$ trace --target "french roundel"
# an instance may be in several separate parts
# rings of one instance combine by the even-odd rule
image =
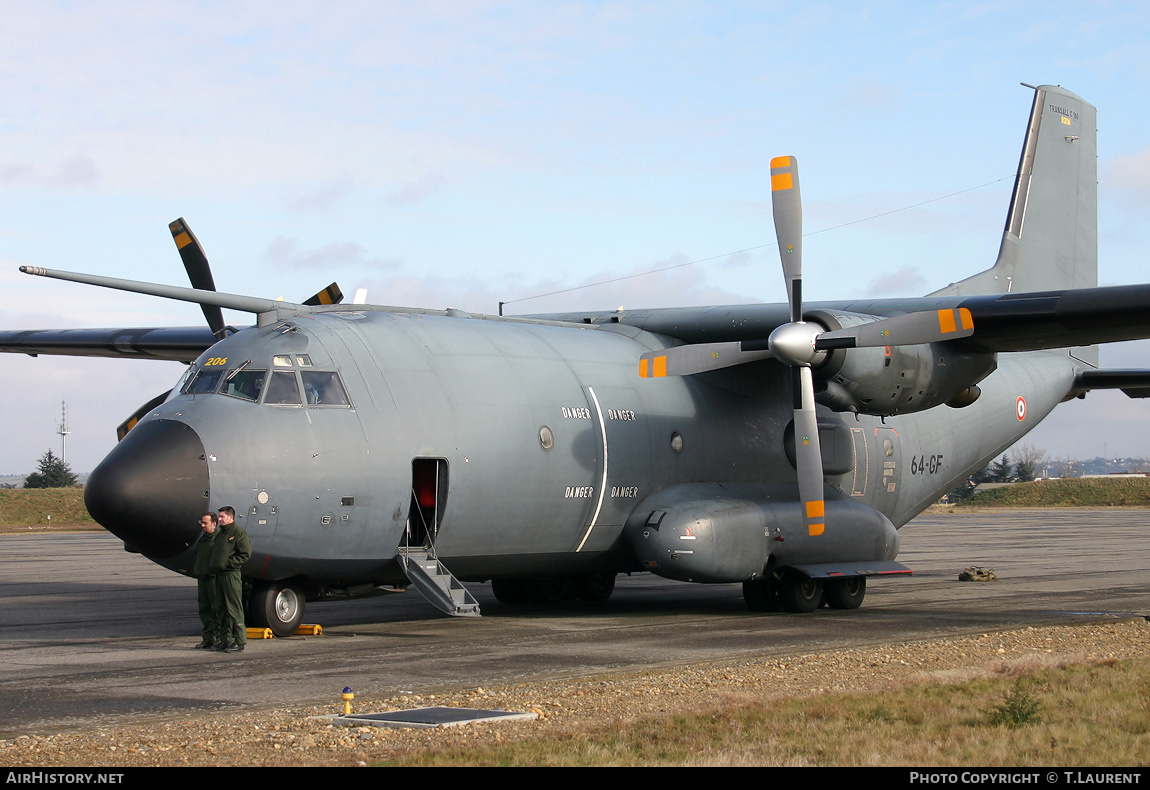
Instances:
[[[1023,421],[1025,419],[1027,408],[1025,400],[1022,396],[1019,396],[1016,401],[1016,415],[1019,421]]]

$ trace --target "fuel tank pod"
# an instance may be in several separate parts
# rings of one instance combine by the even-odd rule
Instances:
[[[826,526],[821,535],[810,535],[793,487],[777,484],[694,483],[671,487],[652,495],[637,507],[625,526],[625,536],[642,569],[670,579],[706,583],[731,583],[758,579],[768,571],[786,566],[895,559],[899,545],[898,532],[884,515],[864,503],[843,498],[826,500]]]

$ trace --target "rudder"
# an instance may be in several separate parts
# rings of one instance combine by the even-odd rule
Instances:
[[[1097,286],[1097,201],[1096,108],[1070,91],[1057,86],[1037,86],[998,259],[992,268],[930,294],[940,296],[1030,292],[1093,287]]]

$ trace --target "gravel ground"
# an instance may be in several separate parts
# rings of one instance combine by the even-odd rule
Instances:
[[[1150,639],[1150,621],[1140,619],[1100,624],[1043,628],[762,659],[653,668],[647,671],[485,688],[445,689],[433,694],[356,699],[353,710],[360,713],[436,705],[537,712],[538,721],[424,730],[334,726],[326,717],[339,711],[334,702],[279,709],[207,714],[190,718],[187,714],[124,726],[43,735],[29,734],[0,742],[0,764],[11,767],[230,766],[361,765],[385,759],[396,750],[484,740],[531,738],[560,730],[720,706],[727,700],[761,701],[835,691],[877,691],[923,680],[949,681],[1002,672],[1018,664],[1134,658],[1145,655]]]

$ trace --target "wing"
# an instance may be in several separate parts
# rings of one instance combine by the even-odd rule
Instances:
[[[942,310],[967,309],[972,315],[974,330],[969,337],[947,341],[972,350],[987,352],[1030,351],[1150,338],[1150,284],[964,297],[937,297],[813,303],[806,305],[805,314],[823,311],[853,313],[884,318]],[[788,322],[787,304],[753,304],[732,306],[537,315],[529,318],[591,324],[621,323],[689,343],[717,343],[766,339],[775,328]]]
[[[54,355],[153,359],[191,362],[217,341],[208,326],[196,327],[56,329],[40,330],[0,331],[0,352],[21,353],[36,356],[41,354]]]

